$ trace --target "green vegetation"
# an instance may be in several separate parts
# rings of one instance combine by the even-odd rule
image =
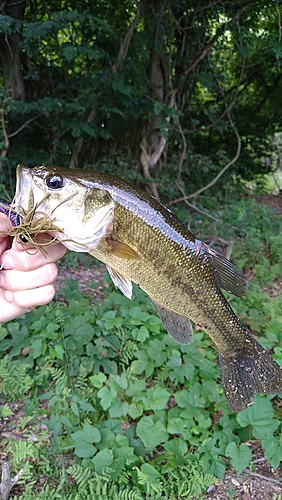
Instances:
[[[259,174],[280,169],[281,145],[281,114],[278,105],[282,91],[281,66],[282,51],[280,21],[282,14],[280,3],[257,0],[212,2],[208,0],[172,1],[144,1],[136,2],[121,0],[117,2],[76,0],[61,2],[50,0],[15,3],[11,0],[6,0],[1,11],[0,26],[0,65],[2,72],[0,95],[0,183],[14,191],[14,169],[18,162],[29,166],[49,164],[111,171],[143,185],[148,184],[154,193],[169,201],[182,195],[171,179],[178,178],[178,186],[190,195],[208,183],[230,163],[227,174],[222,176],[216,186],[234,189],[242,179],[253,180],[263,189],[264,185]]]
[[[0,409],[1,418],[13,418],[12,401],[22,401],[24,414],[18,421],[16,432],[24,434],[26,440],[7,439],[3,444],[16,473],[24,468],[21,482],[26,485],[21,497],[10,497],[31,500],[36,491],[36,498],[76,500],[97,498],[118,499],[199,498],[218,477],[222,479],[229,461],[238,473],[252,465],[251,443],[260,441],[266,459],[275,470],[282,461],[282,439],[281,410],[276,397],[257,396],[252,406],[235,415],[227,406],[220,379],[216,352],[204,332],[196,331],[194,341],[190,346],[177,345],[164,330],[147,296],[139,288],[134,287],[134,301],[130,302],[112,286],[109,276],[103,277],[105,300],[94,300],[79,291],[77,282],[69,280],[59,294],[60,299],[0,327],[1,349],[0,374],[2,392],[6,401]],[[234,239],[234,259],[246,270],[252,269],[253,276],[246,299],[230,298],[233,307],[244,322],[282,365],[281,290],[271,299],[268,293],[272,288],[268,270],[277,269],[271,280],[281,281],[281,235],[282,217],[273,215],[266,207],[250,200],[232,203],[232,224],[235,229],[231,228],[231,208],[225,207],[226,220],[221,227],[223,234]],[[203,230],[216,230],[207,221]],[[252,228],[245,223],[252,212]],[[247,234],[239,237],[240,232],[247,227]]]
[[[229,296],[230,303],[243,322],[282,366],[281,296],[281,218],[245,195],[251,193],[281,193],[281,102],[282,84],[281,3],[261,0],[240,0],[215,2],[210,0],[106,1],[70,0],[22,1],[6,0],[0,10],[0,201],[11,201],[15,191],[15,168],[19,162],[29,166],[48,164],[107,171],[145,188],[170,206],[193,232],[220,251],[233,241],[232,260],[250,281],[248,295],[242,300]],[[23,469],[15,499],[99,500],[197,498],[231,465],[238,472],[253,466],[252,443],[260,443],[266,460],[275,471],[282,461],[281,405],[277,396],[257,397],[253,405],[237,415],[228,410],[220,381],[216,352],[203,332],[196,330],[192,346],[177,346],[164,330],[147,296],[135,287],[132,303],[115,290],[107,274],[104,279],[105,300],[95,300],[79,291],[76,282],[69,280],[54,302],[0,327],[0,371],[1,393],[0,420],[16,425],[19,441],[7,436],[4,442],[5,456],[13,466],[12,475]],[[62,265],[94,264],[83,255],[68,253]],[[23,405],[23,415],[18,416],[14,403]]]

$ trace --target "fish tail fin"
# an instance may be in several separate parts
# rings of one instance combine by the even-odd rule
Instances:
[[[274,394],[282,392],[282,370],[274,360],[256,340],[249,332],[248,334],[248,343],[245,348],[239,349],[233,356],[225,356],[219,353],[219,363],[221,372],[222,382],[228,404],[232,411],[237,412],[242,410],[252,403],[253,398],[257,393],[266,394]]]

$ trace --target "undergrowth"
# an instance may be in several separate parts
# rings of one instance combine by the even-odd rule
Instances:
[[[81,293],[76,282],[68,279],[57,300],[0,327],[0,376],[3,399],[0,415],[4,422],[13,422],[14,402],[23,401],[24,414],[17,422],[17,432],[25,439],[4,441],[5,453],[13,467],[14,474],[23,467],[22,493],[10,498],[24,500],[39,499],[81,500],[106,498],[110,500],[144,499],[199,498],[217,478],[223,478],[229,460],[238,473],[252,464],[252,452],[248,443],[255,441],[260,442],[266,458],[272,468],[277,469],[282,460],[282,440],[281,409],[276,396],[257,396],[252,406],[235,415],[227,406],[220,380],[217,355],[208,337],[201,331],[195,331],[193,344],[187,346],[176,344],[164,330],[147,296],[134,286],[134,301],[130,301],[117,291],[106,275],[104,279],[105,300],[97,302]],[[243,271],[251,270],[252,278],[245,300],[228,296],[234,310],[282,366],[281,291],[270,297],[271,284],[281,282],[281,217],[275,217],[261,207],[251,202],[238,202],[232,213],[225,210],[226,227],[225,238],[232,237],[234,241],[233,259]],[[245,222],[252,212],[251,227]]]

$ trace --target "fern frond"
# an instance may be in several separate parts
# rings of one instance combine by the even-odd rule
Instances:
[[[10,441],[7,447],[8,452],[12,455],[13,464],[17,467],[22,465],[22,461],[26,461],[27,459],[38,460],[40,455],[39,448],[38,444],[31,441],[17,440],[14,441]]]
[[[171,497],[184,498],[188,500],[194,497],[198,498],[210,485],[214,483],[216,479],[213,475],[209,474],[205,474],[194,464],[190,463],[189,465],[183,467],[179,467],[172,471],[169,476],[163,487],[165,494],[167,494],[169,498]]]
[[[24,396],[31,388],[34,382],[34,380],[28,375],[29,365],[23,363],[19,364],[13,361],[12,362],[8,362],[4,360],[0,360],[0,372],[1,390],[4,395],[9,395],[9,400]]]
[[[7,418],[13,415],[14,413],[7,404],[6,404],[1,407],[0,408],[0,418]]]
[[[271,235],[269,238],[269,244],[270,256],[272,260],[276,263],[281,264],[282,262],[282,254],[281,250],[282,244],[282,234],[278,234],[276,235]]]
[[[140,490],[135,487],[132,488],[123,490],[119,492],[117,498],[112,500],[143,500],[144,497],[143,496],[140,492]]]
[[[87,469],[79,465],[73,465],[67,469],[67,473],[73,478],[80,488],[82,488],[88,483],[89,483],[90,479],[93,474],[93,472],[91,469]]]
[[[121,363],[125,364],[129,364],[135,357],[135,354],[138,349],[138,347],[135,342],[131,340],[127,340],[124,346],[123,345],[122,354]]]
[[[85,367],[81,366],[79,372],[79,373],[74,383],[73,389],[81,398],[86,399],[87,399],[86,395],[90,395],[88,396],[90,397],[92,393],[92,389],[90,387],[88,378],[89,374]]]

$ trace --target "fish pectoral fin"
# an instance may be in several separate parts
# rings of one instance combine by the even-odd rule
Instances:
[[[186,318],[180,315],[161,306],[152,299],[151,299],[155,306],[157,312],[161,320],[163,325],[169,334],[177,343],[182,344],[190,344],[193,340],[193,332],[191,322]]]
[[[235,296],[242,297],[246,294],[247,288],[247,284],[244,278],[238,270],[234,266],[231,262],[218,252],[213,251],[212,257],[214,269],[217,271],[219,279],[219,287],[224,289]]]
[[[111,267],[107,265],[106,266],[108,271],[113,282],[115,286],[117,286],[120,290],[127,298],[131,299],[132,297],[132,281],[122,275],[117,271]]]
[[[124,243],[118,241],[111,238],[106,238],[106,244],[107,242],[109,248],[109,252],[120,258],[127,259],[141,260],[141,258],[135,250],[134,250],[128,245]]]

